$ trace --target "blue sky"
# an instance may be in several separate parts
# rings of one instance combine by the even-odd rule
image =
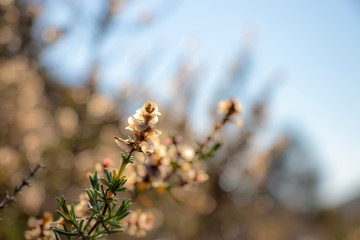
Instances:
[[[193,61],[204,65],[210,72],[207,77],[210,87],[212,81],[219,81],[214,75],[241,49],[244,33],[252,29],[257,33],[253,51],[253,64],[249,78],[250,93],[255,92],[272,75],[279,72],[283,75],[284,80],[274,96],[270,111],[271,121],[267,127],[277,129],[286,124],[296,126],[308,136],[319,158],[324,180],[320,190],[321,198],[325,204],[333,205],[345,201],[360,192],[360,142],[359,138],[360,130],[360,44],[360,3],[354,0],[343,1],[327,0],[313,1],[309,0],[295,1],[280,0],[264,1],[218,0],[155,1],[136,1],[125,11],[125,15],[119,16],[114,22],[112,30],[104,42],[99,43],[101,47],[98,53],[103,66],[101,75],[104,86],[112,86],[121,82],[131,69],[133,60],[141,56],[152,56],[154,63],[149,73],[152,79],[165,78],[171,65],[177,58],[187,39],[196,39],[199,46]],[[93,43],[91,37],[94,30],[91,24],[101,17],[102,0],[82,1],[67,1],[51,0],[48,4],[38,25],[73,26],[73,30],[65,38],[43,53],[43,58],[60,78],[69,83],[82,81],[94,55],[89,50]],[[147,7],[153,9],[155,15],[154,22],[139,30],[134,22],[134,13]],[[72,13],[74,8],[69,2],[75,2],[79,8],[75,19]]]

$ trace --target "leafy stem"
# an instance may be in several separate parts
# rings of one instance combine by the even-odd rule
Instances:
[[[97,171],[89,177],[91,188],[85,190],[89,200],[88,205],[88,209],[91,213],[91,217],[87,218],[82,217],[76,218],[74,207],[71,203],[69,210],[65,198],[57,199],[60,206],[59,214],[64,221],[63,229],[53,228],[56,238],[59,239],[58,235],[66,235],[70,240],[72,236],[78,239],[97,239],[109,234],[123,231],[119,221],[127,216],[130,212],[129,207],[130,209],[131,204],[130,200],[123,200],[121,204],[117,204],[117,198],[115,197],[117,193],[126,191],[126,187],[123,187],[127,180],[121,176],[127,164],[133,162],[132,154],[134,149],[127,154],[122,153],[122,163],[118,174],[116,171],[110,172],[106,169],[104,171],[106,176],[99,178]],[[92,223],[93,220],[97,220]]]

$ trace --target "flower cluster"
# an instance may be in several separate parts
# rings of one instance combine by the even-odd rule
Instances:
[[[143,106],[143,107],[138,109],[135,114],[128,118],[128,125],[127,129],[134,132],[135,137],[135,141],[130,138],[126,140],[116,137],[115,136],[115,140],[119,147],[127,151],[131,151],[132,148],[134,152],[135,151],[142,151],[145,155],[153,151],[154,144],[153,140],[159,136],[162,132],[155,128],[155,125],[158,121],[158,116],[162,114],[158,110],[157,104],[150,101],[147,101]]]
[[[135,159],[134,165],[126,169],[126,175],[128,178],[127,187],[137,194],[150,189],[155,188],[159,190],[164,189],[169,189],[179,186],[192,185],[206,181],[208,178],[206,171],[206,164],[202,161],[212,156],[220,146],[218,142],[211,147],[209,146],[215,132],[219,130],[224,124],[232,119],[232,117],[241,113],[241,108],[239,103],[234,99],[230,99],[219,102],[219,107],[218,112],[224,115],[222,119],[215,125],[213,133],[201,144],[197,150],[187,144],[183,144],[181,136],[174,136],[166,139],[165,144],[161,144],[158,138],[160,131],[155,128],[155,125],[158,121],[159,112],[156,104],[149,101],[144,104],[143,107],[137,110],[135,115],[129,117],[128,121],[129,125],[126,129],[133,131],[135,135],[135,140],[129,139],[126,140],[116,137],[115,140],[119,147],[127,151],[140,151],[144,154],[146,161]]]
[[[146,162],[140,166],[137,170],[137,175],[140,177],[142,184],[139,185],[140,190],[145,190],[148,186],[156,188],[163,187],[167,187],[166,178],[170,173],[172,168],[170,164],[170,160],[167,155],[167,151],[166,146],[162,144],[157,140],[154,145],[153,152],[146,154]]]
[[[169,152],[172,160],[172,164],[174,168],[174,175],[173,177],[177,184],[181,186],[188,185],[188,184],[192,185],[206,181],[209,178],[205,171],[205,165],[197,159],[198,157],[194,149],[190,146],[185,144],[181,144],[182,139],[173,138],[169,147]]]
[[[163,189],[170,189],[179,186],[192,185],[206,181],[209,178],[205,171],[206,168],[204,163],[196,160],[195,151],[193,148],[187,145],[183,145],[178,142],[165,145],[156,140],[154,142],[154,146],[151,153],[146,153],[146,161],[136,158],[134,164],[125,170],[124,174],[128,177],[128,181],[126,186],[136,194],[142,193],[147,190],[156,189],[161,193]]]

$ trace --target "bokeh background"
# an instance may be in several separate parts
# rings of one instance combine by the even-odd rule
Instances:
[[[360,57],[360,5],[358,1],[235,1],[98,0],[69,0],[27,1],[0,0],[1,11],[0,36],[0,197],[15,186],[28,169],[38,163],[47,165],[32,181],[32,185],[18,195],[17,202],[3,211],[0,232],[0,239],[22,239],[29,216],[41,216],[44,211],[56,212],[56,197],[64,194],[71,202],[76,202],[78,195],[88,186],[86,173],[104,158],[120,159],[120,151],[113,142],[113,136],[126,136],[125,128],[128,116],[149,99],[157,102],[162,113],[161,126],[163,138],[179,134],[190,144],[195,145],[209,134],[216,119],[217,101],[231,97],[237,98],[243,105],[243,126],[228,125],[218,137],[225,143],[209,164],[209,181],[189,190],[176,193],[185,203],[180,205],[167,195],[147,194],[153,203],[150,207],[135,201],[135,206],[151,209],[157,218],[156,227],[146,238],[155,239],[360,239],[360,203],[359,132],[360,110],[358,106],[360,87],[358,64]],[[123,234],[113,238],[135,238]]]

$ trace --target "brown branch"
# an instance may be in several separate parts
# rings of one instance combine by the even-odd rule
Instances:
[[[2,209],[8,206],[8,204],[13,203],[11,202],[16,202],[15,195],[20,191],[21,191],[24,186],[30,186],[30,178],[33,177],[40,168],[45,168],[45,166],[40,164],[38,164],[32,169],[30,169],[29,174],[27,177],[23,177],[22,179],[22,183],[20,185],[16,185],[14,190],[12,194],[10,196],[8,191],[7,193],[6,191],[6,196],[0,204],[0,209]],[[1,221],[2,221],[1,217],[0,220]]]

